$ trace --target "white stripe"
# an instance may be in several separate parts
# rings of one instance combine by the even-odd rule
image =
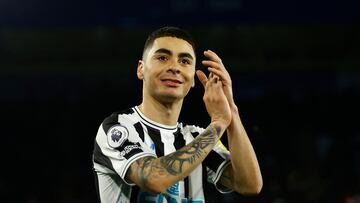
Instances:
[[[110,174],[116,174],[113,170],[109,169],[106,167],[95,162],[94,163],[94,168],[96,172],[100,172]]]

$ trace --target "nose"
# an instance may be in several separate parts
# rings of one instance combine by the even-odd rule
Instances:
[[[180,69],[178,64],[176,62],[172,62],[174,63],[169,64],[167,71],[168,72],[170,72],[174,74],[178,74],[180,73]]]

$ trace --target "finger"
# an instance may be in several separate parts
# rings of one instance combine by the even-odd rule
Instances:
[[[220,82],[220,79],[217,75],[213,74],[214,81],[216,84],[219,80]]]
[[[204,55],[211,60],[214,61],[221,63],[222,61],[220,57],[214,52],[210,50],[206,50],[208,51],[204,51]]]
[[[204,72],[200,70],[198,70],[197,69],[196,74],[199,80],[202,84],[204,87],[205,88],[208,81],[208,79]]]
[[[228,78],[230,78],[229,74],[225,67],[223,65],[216,62],[210,61],[203,61],[203,64],[207,66],[209,70],[209,68],[211,68],[219,70],[216,72],[218,73],[222,72],[224,74],[220,74],[223,75],[223,79]],[[218,75],[220,75],[219,73]]]
[[[211,71],[209,74],[209,79],[213,78],[213,73]]]
[[[215,85],[217,85],[218,79],[217,77],[212,76],[211,78],[209,77],[205,87],[205,91],[209,92],[207,93],[211,92],[215,92],[218,90],[214,89]]]
[[[220,82],[222,85],[220,78],[217,76],[211,73],[212,75],[212,76],[208,81],[207,86],[211,87],[210,86],[218,85]]]
[[[225,68],[221,63],[213,61],[207,60],[203,60],[202,63],[204,66],[208,66],[218,69],[225,69]]]
[[[213,89],[217,94],[221,92],[218,91],[223,91],[222,87],[223,85],[222,81],[217,77],[214,77],[214,82],[212,84]]]
[[[220,80],[225,81],[229,80],[226,74],[223,72],[219,70],[209,67],[208,69],[210,72],[211,73],[212,73],[220,78]]]
[[[213,84],[214,80],[214,74],[211,72],[210,71],[208,78],[208,83],[212,82]]]

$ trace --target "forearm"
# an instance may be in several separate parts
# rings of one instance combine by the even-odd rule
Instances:
[[[128,174],[130,179],[143,189],[152,192],[164,192],[167,188],[186,177],[201,163],[210,152],[225,130],[225,128],[215,123],[211,123],[206,130],[190,143],[182,148],[168,155],[158,158],[150,157],[146,157],[137,161],[132,165],[131,170]]]
[[[232,121],[227,129],[229,148],[231,155],[231,159],[233,174],[233,185],[234,189],[243,194],[250,194],[259,193],[262,187],[262,178],[258,162],[254,150],[246,132],[242,123],[236,106],[232,106]]]

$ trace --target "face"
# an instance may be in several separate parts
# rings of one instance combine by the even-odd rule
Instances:
[[[174,37],[162,37],[156,39],[151,47],[148,48],[144,54],[142,61],[139,61],[137,73],[139,79],[143,80],[143,89],[144,93],[157,99],[163,102],[172,102],[183,99],[194,85],[195,65],[195,56],[193,48],[187,41]]]

